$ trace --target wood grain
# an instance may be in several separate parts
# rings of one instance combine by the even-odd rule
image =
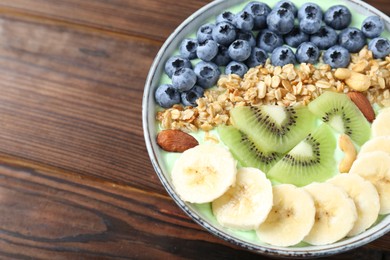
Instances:
[[[165,39],[183,20],[210,0],[190,1],[156,0],[82,0],[1,0],[0,5],[0,247],[0,259],[216,259],[259,259],[260,256],[226,242],[210,234],[186,216],[167,194],[153,170],[145,148],[141,119],[141,102],[145,80],[152,61]],[[329,259],[390,259],[390,233],[365,246]],[[390,4],[387,0],[366,1],[390,15]]]

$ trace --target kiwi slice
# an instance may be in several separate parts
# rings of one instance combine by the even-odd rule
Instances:
[[[347,134],[354,142],[360,146],[366,142],[371,137],[371,129],[369,123],[359,109],[350,99],[346,94],[326,91],[308,105],[309,110],[331,126],[338,132]]]
[[[287,152],[299,142],[304,139],[306,135],[310,133],[315,128],[316,122],[315,116],[304,106],[289,107],[285,107],[274,105],[264,105],[257,107],[251,107],[247,106],[243,107],[236,107],[230,111],[230,114],[233,125],[247,135],[255,143],[257,147],[261,147],[263,151],[275,151],[282,154]]]
[[[332,130],[328,125],[323,123],[318,129],[311,133],[288,153],[270,169],[267,175],[271,180],[282,183],[289,183],[298,186],[303,186],[313,182],[321,182],[330,178],[337,173],[336,165],[336,161],[334,157],[336,146],[336,139]]]
[[[222,125],[217,128],[218,133],[223,143],[228,146],[233,155],[240,163],[242,167],[252,167],[257,168],[267,173],[272,166],[276,164],[277,160],[278,162],[282,156],[282,155],[275,152],[265,152],[259,147],[246,135],[235,127],[231,126]]]

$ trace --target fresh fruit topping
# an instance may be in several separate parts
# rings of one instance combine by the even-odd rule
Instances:
[[[218,52],[217,54],[212,61],[214,63],[218,66],[226,66],[231,60],[231,59],[228,53],[228,48],[222,45],[218,45]]]
[[[375,38],[380,36],[380,35],[384,30],[384,24],[383,20],[380,17],[376,16],[368,16],[362,23],[361,30],[366,37],[369,38]]]
[[[352,91],[347,93],[348,96],[355,104],[360,110],[365,117],[369,122],[373,122],[373,121],[375,118],[375,113],[373,108],[371,104],[367,98],[363,93],[359,92]]]
[[[297,186],[303,186],[316,181],[319,182],[324,181],[332,177],[336,172],[334,154],[336,146],[336,141],[333,133],[329,126],[322,124],[317,130],[307,136],[304,140],[299,143],[271,168],[267,174],[270,179],[282,183],[286,183],[293,184]]]
[[[277,48],[273,50],[271,57],[271,63],[275,66],[283,66],[289,64],[293,63],[292,64],[296,63],[295,55],[293,51],[289,47],[285,46],[280,46],[282,47],[277,47]]]
[[[298,188],[290,184],[282,184],[273,187],[273,206],[267,218],[259,227],[256,232],[260,240],[272,245],[279,246],[291,246],[297,244],[302,241],[305,236],[309,233],[314,223],[315,211],[314,202],[310,194],[301,188]]]
[[[182,200],[193,203],[206,203],[214,200],[222,195],[235,183],[237,170],[236,167],[236,161],[228,150],[219,145],[201,144],[185,151],[180,156],[175,162],[171,174],[173,186]]]
[[[354,202],[357,211],[358,217],[353,227],[346,236],[353,236],[361,233],[370,227],[376,220],[378,216],[380,208],[379,196],[374,185],[370,182],[366,180],[358,175],[352,174],[345,174],[341,175],[338,175],[327,181],[328,182],[344,190],[348,195]]]
[[[193,59],[197,58],[197,54],[196,53],[198,45],[198,43],[196,39],[184,39],[180,45],[179,48],[180,55],[185,58],[189,59]]]
[[[252,167],[257,168],[267,173],[272,166],[281,158],[280,154],[276,152],[268,152],[264,151],[261,147],[257,146],[248,136],[236,128],[232,126],[227,126],[223,125],[218,127],[218,133],[223,143],[228,146],[233,155],[239,162],[243,167]]]
[[[271,52],[276,48],[283,45],[283,38],[278,34],[271,31],[267,29],[263,29],[259,34],[257,40],[257,46],[266,51],[267,52]]]
[[[366,142],[371,137],[371,130],[368,122],[358,108],[350,99],[347,95],[328,91],[326,91],[308,105],[309,110],[318,117],[331,126],[340,133],[344,133],[350,136],[352,140],[360,146]]]
[[[305,3],[299,8],[298,13],[298,19],[300,20],[306,18],[313,18],[317,19],[321,21],[323,17],[323,13],[321,7],[318,5],[314,3]]]
[[[198,145],[199,144],[197,140],[192,136],[180,130],[169,129],[161,131],[157,135],[157,144],[164,150],[170,152],[179,152],[181,153],[185,151]]]
[[[209,88],[215,85],[221,73],[217,65],[211,62],[205,62],[201,61],[195,65],[194,71],[197,78],[197,84],[202,87],[205,88]]]
[[[363,154],[364,154],[375,151],[382,151],[388,153],[390,156],[390,135],[386,135],[388,136],[379,136],[372,139],[371,139],[362,146],[359,152],[358,156],[360,156]]]
[[[359,155],[357,159],[354,163],[349,173],[352,174],[356,174],[371,182],[376,188],[379,195],[380,201],[380,210],[379,214],[390,214],[390,156],[388,153],[381,151],[373,151]]]
[[[294,25],[294,14],[287,9],[283,8],[274,8],[267,17],[267,21],[268,29],[276,33],[281,34],[286,34],[290,32],[293,29]]]
[[[346,6],[340,5],[336,5],[331,7],[324,13],[324,20],[325,24],[326,24],[334,29],[339,30],[341,30],[347,28],[351,22],[352,18],[351,12],[349,10]]]
[[[366,44],[366,38],[364,34],[358,29],[356,28],[350,27],[343,30],[339,33],[338,40],[339,45],[347,49],[349,52],[354,53],[359,52]]]
[[[213,40],[206,40],[203,42],[199,43],[196,52],[198,58],[204,61],[210,61],[217,55],[218,51],[218,44]]]
[[[336,78],[344,80],[347,85],[353,90],[360,92],[365,91],[371,86],[371,81],[369,76],[361,73],[356,72],[352,70],[344,68],[338,68],[337,70],[336,68],[334,75]]]
[[[295,107],[283,107],[275,105],[265,105],[258,107],[236,107],[231,110],[230,114],[233,125],[247,135],[257,146],[262,148],[265,151],[279,151],[280,153],[284,153],[288,151],[309,134],[315,128],[315,117],[309,112],[307,108],[303,106]]]
[[[200,26],[197,32],[197,37],[198,43],[201,43],[207,40],[211,40],[213,39],[212,34],[213,30],[215,26],[214,24],[210,23]]]
[[[235,61],[231,61],[226,67],[225,70],[225,74],[235,74],[241,77],[243,77],[248,70],[248,68],[244,63]]]
[[[348,51],[348,50],[341,46],[337,45],[330,47],[329,49],[324,52],[323,58],[324,62],[328,64],[333,68],[344,68],[348,66],[350,62],[350,55]]]
[[[316,45],[310,42],[304,42],[298,46],[296,53],[296,58],[299,63],[307,63],[316,64],[318,60],[320,53],[320,51]]]
[[[175,71],[176,71],[182,68],[192,68],[192,65],[190,61],[186,58],[185,58],[178,56],[174,56],[170,58],[169,58],[166,63],[165,66],[165,73],[171,78]]]
[[[325,50],[333,46],[337,43],[338,36],[335,30],[327,26],[324,26],[320,28],[318,32],[310,36],[310,41],[316,45],[319,49],[324,50]]]
[[[180,92],[187,91],[191,89],[195,84],[197,79],[195,72],[191,69],[187,68],[183,68],[176,70],[172,76],[172,85]]]
[[[233,19],[233,23],[236,28],[243,31],[247,32],[252,30],[254,25],[254,20],[253,16],[249,13],[246,11],[244,10],[236,14]]]
[[[185,106],[189,106],[196,107],[197,105],[196,100],[201,97],[202,97],[204,93],[204,89],[202,87],[195,85],[194,87],[187,91],[182,92],[181,95],[181,100],[183,105]]]
[[[265,64],[267,59],[268,59],[268,54],[262,49],[257,47],[253,47],[251,51],[251,53],[249,57],[246,61],[247,66],[250,67],[255,67],[259,65],[263,65]]]
[[[236,40],[229,46],[228,51],[228,53],[231,59],[235,61],[242,62],[246,60],[250,56],[251,52],[251,48],[250,43],[244,40]]]
[[[258,30],[266,28],[266,19],[268,15],[271,11],[271,9],[267,4],[255,1],[252,1],[247,4],[244,8],[247,12],[253,16],[254,20],[254,25],[253,30]]]
[[[349,136],[345,134],[341,134],[339,137],[338,144],[341,151],[345,154],[343,159],[340,161],[339,166],[338,168],[340,173],[348,173],[353,163],[356,159],[357,155],[356,149],[352,141]]]
[[[289,10],[294,16],[294,17],[298,15],[297,14],[298,11],[296,7],[292,1],[286,0],[282,0],[278,2],[277,2],[273,9],[277,9],[282,8]]]
[[[390,41],[387,39],[380,37],[379,37],[371,40],[368,46],[368,49],[372,51],[374,58],[379,59],[381,59],[385,57],[390,54]]]
[[[299,21],[299,26],[301,31],[308,34],[312,34],[316,33],[320,30],[321,26],[321,20],[314,17],[308,16],[309,17],[305,17]]]
[[[233,23],[233,21],[236,15],[229,11],[225,11],[223,12],[216,17],[216,23],[225,22]]]
[[[381,136],[390,136],[390,108],[381,109],[375,120],[373,121],[372,126],[372,132],[374,137]]]
[[[258,169],[252,168],[240,168],[237,172],[236,181],[233,186],[229,188],[227,192],[212,202],[212,211],[218,222],[225,227],[241,230],[252,230],[258,227],[266,218],[272,207],[273,199],[272,186],[270,181],[266,178],[265,174]]]
[[[237,34],[237,40],[242,40],[247,41],[252,48],[256,46],[256,41],[255,37],[252,32],[247,32],[239,31]]]
[[[344,190],[330,183],[313,183],[304,187],[305,190],[308,191],[314,200],[316,211],[315,218],[315,222],[310,232],[304,239],[304,241],[313,245],[325,245],[333,243],[345,237],[353,228],[357,219],[357,211],[353,201]]]
[[[217,24],[216,25],[213,29],[212,34],[213,39],[219,44],[226,46],[228,46],[235,40],[236,36],[236,30],[234,26],[230,23],[226,22],[222,22]]]
[[[170,84],[164,84],[159,86],[156,90],[155,95],[155,100],[160,107],[167,108],[171,107],[174,105],[180,103],[180,94],[178,90]]]
[[[301,43],[309,41],[309,35],[303,32],[298,28],[300,27],[294,27],[288,34],[284,35],[284,40],[286,44],[294,48],[298,47]]]

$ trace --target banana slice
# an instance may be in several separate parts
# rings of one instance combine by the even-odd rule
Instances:
[[[367,142],[362,146],[358,155],[359,156],[366,153],[376,151],[380,151],[387,152],[390,156],[390,135],[388,136],[379,136],[372,139]]]
[[[379,214],[386,214],[390,213],[390,156],[388,153],[381,151],[375,151],[366,153],[359,156],[352,166],[349,173],[352,174],[357,174],[369,181],[375,186],[379,195],[380,201],[380,209]]]
[[[240,230],[251,230],[257,228],[266,218],[272,207],[273,198],[271,182],[267,179],[265,174],[259,169],[246,167],[248,168],[240,168],[238,171],[235,185],[229,189],[226,193],[212,203],[212,210],[218,222],[223,226]]]
[[[390,135],[390,108],[381,109],[375,120],[373,121],[372,126],[372,133],[374,137],[379,136],[386,136]]]
[[[290,184],[282,184],[273,187],[273,206],[266,220],[259,227],[256,231],[259,238],[266,243],[277,246],[291,246],[300,242],[310,231],[314,223],[315,211],[314,201],[308,192],[303,189]]]
[[[236,162],[231,153],[225,148],[219,145],[205,144],[201,144],[182,153],[175,163],[171,175],[173,184],[180,197],[185,201],[193,203],[205,203],[210,202],[219,197],[227,191],[230,186],[234,184],[236,177],[237,170],[236,166]]]
[[[355,204],[358,216],[358,218],[354,225],[353,229],[346,236],[353,236],[358,234],[364,231],[372,225],[376,220],[379,214],[380,206],[379,196],[375,187],[372,183],[366,180],[358,175],[354,174],[340,174],[327,181],[337,186],[344,190],[351,197]]]
[[[333,243],[345,237],[352,229],[357,219],[357,213],[355,205],[352,199],[348,197],[347,193],[339,187],[329,183],[311,183],[303,188],[310,193],[313,198],[316,209],[315,220],[314,224],[310,232],[304,239],[304,241],[313,245],[324,245]]]

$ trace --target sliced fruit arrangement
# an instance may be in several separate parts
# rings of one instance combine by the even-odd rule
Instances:
[[[375,120],[374,121],[372,125],[372,129],[373,135],[374,137],[379,136],[390,136],[390,108],[385,108],[387,109],[382,109]]]
[[[310,232],[314,223],[315,215],[315,207],[314,202],[310,194],[303,189],[290,184],[282,184],[273,187],[273,206],[267,218],[256,230],[256,232],[259,238],[266,243],[278,246],[291,246],[297,244],[302,241],[305,236]]]
[[[340,133],[344,133],[350,136],[352,140],[356,142],[360,146],[366,142],[371,137],[371,130],[370,125],[358,107],[349,99],[347,95],[328,91],[322,94],[308,105],[309,110],[323,120],[323,121],[331,126]]]
[[[271,183],[263,172],[255,168],[240,168],[237,173],[235,184],[226,192],[223,195],[212,202],[212,211],[218,222],[223,226],[240,230],[251,230],[255,229],[264,221],[272,207],[273,203],[273,196]]]
[[[308,111],[306,107],[302,106],[298,107],[285,107],[274,105],[265,105],[258,107],[236,107],[230,111],[231,120],[234,126],[236,127],[248,136],[257,146],[266,151],[277,151],[280,153],[284,153],[288,151],[298,143],[315,128],[315,116]]]
[[[268,152],[258,146],[245,134],[243,132],[232,126],[223,125],[218,127],[218,133],[220,138],[225,145],[228,146],[234,157],[240,162],[243,167],[252,167],[257,168],[267,173],[271,167],[281,158],[282,154],[275,152]]]
[[[278,162],[270,170],[267,174],[268,177],[275,181],[283,183],[290,183],[299,186],[303,186],[315,181],[320,182],[324,181],[336,174],[336,162],[334,158],[334,154],[336,147],[336,140],[330,126],[323,124],[316,130],[310,134],[290,151]]]

